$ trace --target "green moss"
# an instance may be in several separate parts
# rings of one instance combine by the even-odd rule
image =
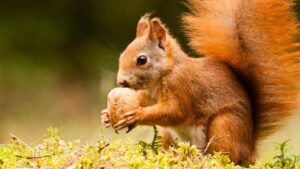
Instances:
[[[145,169],[158,168],[192,168],[215,168],[238,169],[243,167],[233,165],[227,156],[217,153],[213,155],[204,155],[194,146],[187,143],[176,143],[175,146],[167,150],[163,149],[159,141],[159,138],[156,134],[152,143],[141,142],[137,144],[133,144],[130,140],[125,141],[117,140],[109,142],[105,139],[102,132],[102,136],[95,145],[82,145],[77,141],[64,142],[58,135],[59,131],[53,128],[49,128],[41,144],[33,145],[27,145],[19,139],[13,136],[11,143],[6,145],[0,145],[0,168],[66,168],[68,167],[80,169],[99,168],[141,168]],[[287,142],[286,142],[278,146],[280,153],[279,155],[274,157],[274,162],[265,165],[257,164],[249,167],[252,169],[277,168],[291,168],[300,169],[300,156],[287,156]]]

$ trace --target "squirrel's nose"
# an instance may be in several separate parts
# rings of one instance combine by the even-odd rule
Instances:
[[[129,87],[129,83],[125,80],[122,80],[118,82],[119,85],[123,87]]]

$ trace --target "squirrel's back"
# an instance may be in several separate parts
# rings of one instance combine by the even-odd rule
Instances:
[[[229,65],[240,79],[241,83],[246,87],[251,103],[256,141],[270,134],[278,128],[282,119],[289,116],[297,108],[297,96],[299,92],[298,82],[300,71],[300,53],[298,50],[299,46],[295,40],[298,33],[298,25],[296,16],[293,10],[293,0],[225,0],[188,0],[187,5],[191,11],[182,17],[187,35],[190,39],[190,44],[198,53],[206,55],[208,57],[213,57]]]

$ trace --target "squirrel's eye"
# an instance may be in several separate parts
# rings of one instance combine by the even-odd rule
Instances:
[[[143,55],[139,56],[137,59],[137,63],[138,65],[142,65],[146,64],[148,59],[147,56]]]

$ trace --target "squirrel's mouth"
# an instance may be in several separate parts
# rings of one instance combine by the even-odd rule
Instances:
[[[138,77],[140,78],[134,77],[132,78],[128,81],[125,82],[127,83],[122,83],[122,87],[130,88],[136,90],[140,90],[147,89],[149,87],[150,83],[149,79],[148,81],[147,78],[143,77]]]
[[[134,85],[130,87],[133,88],[135,90],[139,90],[146,89],[148,85],[146,84],[148,84],[147,81],[143,80],[140,80]]]
[[[139,83],[134,86],[132,86],[132,89],[137,90],[145,89],[145,85]]]

